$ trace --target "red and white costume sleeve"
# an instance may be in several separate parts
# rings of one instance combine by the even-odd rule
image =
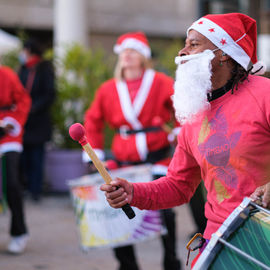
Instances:
[[[97,90],[95,98],[85,115],[85,126],[87,138],[94,149],[99,153],[104,147],[104,139],[103,135],[104,123],[107,122],[111,128],[116,130],[123,129],[137,130],[152,126],[153,118],[157,116],[161,118],[164,124],[172,119],[173,113],[171,97],[173,93],[173,79],[162,73],[156,72],[148,68],[144,73],[140,87],[133,101],[131,100],[127,86],[126,81],[116,81],[114,78],[106,82]],[[136,162],[145,160],[148,153],[154,151],[161,149],[169,145],[168,138],[168,134],[162,130],[152,132],[142,132],[126,136],[116,133],[113,139],[112,146],[112,152],[117,160],[122,161]]]
[[[7,67],[0,66],[0,82],[1,86],[0,97],[0,119],[4,125],[9,124],[13,125],[14,129],[10,133],[5,135],[4,137],[0,138],[0,153],[3,153],[11,151],[22,152],[22,146],[23,126],[27,119],[28,113],[30,109],[31,103],[31,98],[22,85],[16,73],[11,69]]]
[[[202,178],[208,191],[205,212],[208,222],[204,235],[205,239],[210,239],[212,234],[220,227],[231,212],[240,205],[244,197],[251,195],[257,187],[264,185],[270,181],[270,97],[269,93],[270,85],[270,79],[258,76],[249,76],[232,95],[230,91],[221,97],[211,102],[211,109],[199,116],[194,124],[184,124],[178,136],[178,144],[166,176],[150,183],[134,183],[134,196],[131,204],[141,209],[153,209],[168,208],[188,202]]]

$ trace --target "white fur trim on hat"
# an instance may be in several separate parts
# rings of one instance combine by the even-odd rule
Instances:
[[[265,63],[261,61],[259,61],[255,63],[252,68],[251,73],[255,75],[263,75],[266,71],[267,67]]]
[[[192,24],[190,28],[188,28],[187,33],[192,29],[197,31],[206,37],[215,45],[231,57],[242,66],[247,71],[250,66],[251,60],[247,53],[243,49],[238,43],[245,35],[245,34],[236,41],[233,40],[231,36],[218,25],[212,21],[206,18],[201,18]]]
[[[134,38],[127,38],[120,44],[116,44],[114,47],[114,52],[117,54],[121,53],[124,49],[129,49],[127,48],[133,49],[137,51],[147,58],[151,58],[151,49],[142,42]]]

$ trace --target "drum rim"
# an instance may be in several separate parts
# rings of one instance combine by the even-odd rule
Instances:
[[[231,234],[225,235],[227,232],[232,223],[236,221],[240,214],[245,212],[244,211],[249,208],[247,207],[250,205],[260,210],[269,214],[270,216],[270,211],[256,204],[251,198],[247,197],[245,197],[239,206],[231,213],[220,227],[212,236],[209,242],[193,267],[192,270],[204,270],[208,269],[208,268],[214,259],[219,250],[222,248],[222,243],[219,242],[219,239],[224,237],[224,240],[228,238]],[[245,218],[241,221],[244,222]]]

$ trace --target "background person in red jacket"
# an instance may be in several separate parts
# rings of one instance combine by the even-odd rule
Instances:
[[[93,102],[85,115],[85,126],[87,138],[101,160],[105,160],[104,145],[104,125],[106,121],[111,128],[115,129],[116,133],[113,139],[111,151],[118,166],[130,166],[145,163],[153,163],[153,177],[156,178],[166,174],[167,169],[170,159],[170,143],[168,140],[168,133],[162,129],[162,124],[166,123],[174,119],[171,96],[173,93],[173,79],[162,73],[154,71],[150,66],[151,50],[146,36],[141,32],[135,32],[131,33],[127,33],[119,37],[113,51],[119,55],[115,71],[115,77],[103,83],[97,91]],[[176,243],[175,214],[172,209],[167,209],[162,211],[164,222],[168,230],[168,234],[162,237],[164,252],[164,256],[163,265],[165,270],[180,270],[181,266],[176,254]],[[114,253],[120,263],[119,270],[135,270],[139,269],[134,252],[133,246],[114,248]]]
[[[22,188],[20,184],[20,154],[22,151],[22,138],[24,130],[24,125],[30,109],[31,103],[30,97],[22,85],[16,73],[14,73],[9,67],[0,66],[0,120],[2,132],[0,140],[0,153],[2,156],[2,167],[3,179],[6,183],[7,193],[7,200],[11,213],[11,223],[10,230],[11,240],[8,246],[8,251],[15,254],[23,252],[26,246],[28,238],[28,234],[25,222],[24,216],[22,192]]]

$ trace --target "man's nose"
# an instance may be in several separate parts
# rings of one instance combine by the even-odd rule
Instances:
[[[178,56],[184,56],[188,55],[188,54],[185,47],[178,52]]]

